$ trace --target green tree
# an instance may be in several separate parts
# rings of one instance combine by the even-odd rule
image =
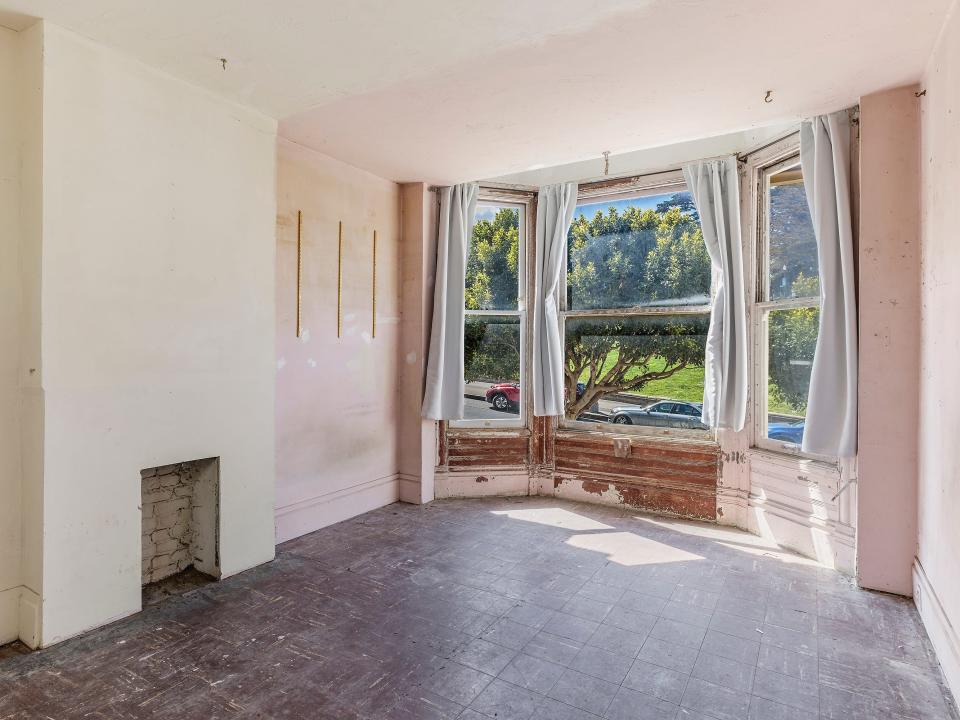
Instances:
[[[514,310],[518,307],[519,211],[513,208],[499,208],[491,219],[479,219],[474,226],[467,261],[465,284],[465,307],[469,310]],[[519,323],[513,317],[468,316],[465,325],[464,357],[466,378],[472,380],[503,381],[520,381],[520,338]]]
[[[707,303],[710,291],[711,267],[697,216],[684,210],[689,194],[676,194],[653,210],[630,207],[620,214],[613,206],[605,213],[598,211],[591,220],[581,216],[572,224],[568,237],[568,305],[571,309],[626,308],[643,305]],[[651,381],[667,378],[684,368],[703,365],[708,318],[701,316],[649,316],[640,318],[615,317],[568,320],[565,341],[566,414],[574,418],[606,394],[638,390]],[[583,381],[585,389],[578,396],[577,383]]]
[[[566,415],[574,419],[604,396],[614,393],[638,390],[651,381],[667,378],[686,367],[703,366],[705,349],[704,342],[709,322],[709,316],[655,316],[571,319],[567,321],[565,343]],[[585,376],[584,388],[578,397],[577,382]]]
[[[817,342],[819,318],[819,308],[808,307],[785,310],[774,310],[768,314],[768,331],[769,353],[768,368],[769,392],[774,400],[788,405],[798,414],[805,414],[813,358]],[[794,296],[815,296],[819,294],[819,282],[817,277],[808,277],[801,273],[793,280],[791,291]]]
[[[467,260],[465,294],[466,310],[515,310],[517,306],[519,243],[519,210],[511,208],[499,208],[492,220],[480,219],[475,223]]]

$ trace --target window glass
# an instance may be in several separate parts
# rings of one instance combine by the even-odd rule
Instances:
[[[577,206],[568,236],[567,310],[616,309],[644,306],[681,306],[709,303],[711,276],[710,261],[703,240],[697,212],[689,191],[601,201],[587,200]]]
[[[467,260],[465,294],[465,307],[469,310],[517,310],[519,295],[520,239],[520,208],[508,206],[482,203],[477,208],[474,227]]]
[[[819,295],[818,256],[815,236],[805,192],[801,170],[797,167],[770,176],[768,205],[769,209],[769,249],[768,276],[770,299],[801,297],[815,297]]]
[[[464,356],[465,378],[464,398],[465,409],[464,420],[490,420],[519,418],[521,406],[521,324],[519,316],[468,315],[465,321]]]
[[[709,323],[709,313],[696,314],[669,314],[567,317],[565,327],[566,418],[627,425],[704,429],[699,417],[703,395],[705,340]],[[684,401],[696,408],[696,416],[677,411],[676,405],[663,399]]]
[[[767,375],[768,379],[766,436],[770,439],[800,445],[803,436],[807,401],[813,357],[816,346],[819,317],[819,307],[813,306],[793,309],[770,310],[767,314]]]

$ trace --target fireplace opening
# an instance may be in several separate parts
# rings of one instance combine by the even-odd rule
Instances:
[[[219,560],[219,458],[207,458],[141,470],[142,545],[141,580],[144,606],[153,604],[168,596],[181,594],[220,577]]]

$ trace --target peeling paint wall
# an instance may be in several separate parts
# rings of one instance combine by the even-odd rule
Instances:
[[[276,538],[283,541],[399,499],[397,428],[400,318],[400,201],[398,185],[280,138],[278,145],[275,375],[276,379]],[[302,335],[296,333],[297,266],[297,210],[302,212]],[[338,233],[341,221],[343,235],[342,296],[342,335],[337,338]],[[373,230],[377,230],[376,332],[373,338]]]

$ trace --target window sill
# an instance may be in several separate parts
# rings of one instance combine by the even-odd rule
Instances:
[[[688,447],[700,447],[718,451],[720,447],[716,440],[705,433],[694,435],[684,435],[674,432],[667,433],[645,432],[639,426],[632,431],[625,432],[621,431],[622,426],[611,425],[609,429],[599,429],[588,426],[580,427],[566,425],[558,428],[555,435],[559,439],[595,439],[599,441],[618,439],[627,439],[632,443],[647,444],[674,445]]]
[[[780,451],[754,446],[749,449],[747,455],[751,459],[789,469],[801,469],[818,470],[822,473],[834,473],[839,472],[839,463],[828,459],[801,454],[800,452]]]

